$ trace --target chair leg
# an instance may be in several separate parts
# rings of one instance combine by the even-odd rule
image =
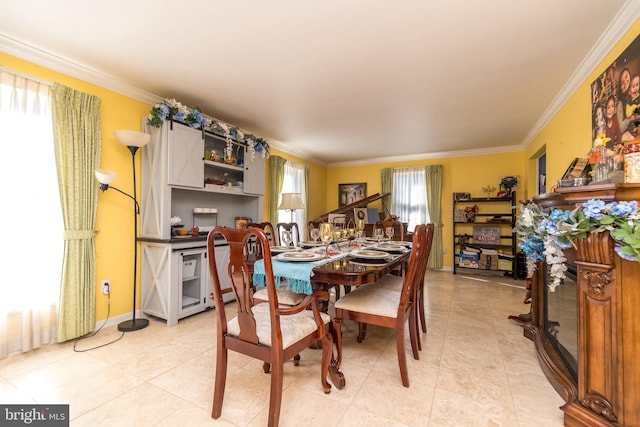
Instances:
[[[336,370],[340,368],[342,356],[342,333],[341,329],[342,319],[336,316],[332,321],[332,327],[335,333],[336,345],[336,351],[335,366]]]
[[[412,307],[410,311],[410,315],[408,320],[410,337],[410,341],[411,345],[412,353],[414,360],[419,360],[419,352],[421,348],[419,333],[419,327],[418,323],[417,316],[415,316],[415,307]]]
[[[216,370],[212,411],[212,418],[217,419],[221,416],[221,414],[224,396],[226,382],[227,368],[227,361],[228,353],[226,349],[219,346],[217,351]]]
[[[327,330],[327,332],[321,339],[322,352],[321,371],[321,382],[324,393],[326,394],[330,393],[331,389],[331,385],[328,383],[327,379],[329,367],[331,361],[333,349],[333,342],[331,334]]]
[[[270,363],[266,362],[264,362],[263,365],[263,372],[268,374],[270,371],[271,367]]]
[[[405,338],[404,333],[404,323],[396,327],[396,335],[397,355],[403,387],[409,387],[409,382],[405,350],[404,341]]]
[[[423,333],[427,333],[427,325],[425,315],[424,294],[424,286],[421,286],[419,290],[419,308],[420,320],[422,327],[422,331]]]
[[[282,399],[283,379],[283,364],[274,364],[271,374],[270,400],[269,409],[269,416],[268,427],[277,427],[279,424],[279,419]]]
[[[299,366],[300,360],[301,358],[299,354],[298,354],[294,356],[293,360],[294,366]]]
[[[362,343],[366,335],[367,325],[368,324],[360,322],[358,323],[359,329],[359,333],[357,337],[357,341],[358,343]]]

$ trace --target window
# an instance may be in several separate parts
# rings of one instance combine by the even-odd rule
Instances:
[[[397,215],[400,221],[408,224],[408,232],[414,231],[416,225],[430,222],[427,206],[426,189],[426,176],[424,167],[408,167],[406,168],[397,168],[393,170],[393,183],[391,207],[391,213]]]
[[[60,288],[63,247],[62,235],[63,225],[54,152],[51,110],[48,85],[34,81],[0,70],[0,141],[3,141],[0,159],[0,191],[5,202],[0,216],[6,245],[10,243],[11,258],[6,257],[3,284],[0,290],[0,358],[19,351],[27,351],[55,340],[55,320]]]
[[[286,161],[284,167],[284,178],[281,193],[300,193],[302,201],[306,201],[305,182],[305,170],[304,166],[290,161]],[[294,210],[293,221],[297,223],[302,236],[304,235],[305,225],[305,209]],[[278,210],[278,223],[287,223],[291,222],[291,211]]]

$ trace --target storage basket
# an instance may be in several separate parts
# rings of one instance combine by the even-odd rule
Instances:
[[[196,267],[197,261],[194,259],[190,259],[192,260],[187,260],[183,261],[183,278],[193,277],[195,274]]]

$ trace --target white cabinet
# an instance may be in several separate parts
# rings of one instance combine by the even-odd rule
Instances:
[[[211,285],[208,267],[206,242],[200,242],[198,247],[189,247],[189,244],[168,244],[145,241],[141,243],[143,263],[142,278],[142,305],[144,313],[166,320],[168,326],[175,326],[179,319],[198,313],[214,306],[213,302],[210,297],[211,291]],[[221,267],[225,261],[224,253],[228,264],[228,247],[225,243],[215,249],[222,254],[219,262]],[[231,295],[226,301],[233,299]]]
[[[180,216],[186,229],[197,225],[218,225],[234,227],[236,215],[258,219],[263,217],[264,171],[264,160],[258,155],[249,165],[244,165],[246,146],[233,142],[233,156],[236,161],[227,163],[205,158],[205,152],[211,149],[210,144],[217,144],[219,155],[225,155],[226,141],[223,137],[177,123],[164,122],[160,129],[145,125],[144,130],[151,135],[151,141],[141,151],[140,243],[142,251],[141,288],[141,308],[144,313],[166,320],[168,326],[173,326],[182,318],[202,311],[214,305],[209,297],[211,286],[208,269],[206,241],[203,236],[195,238],[179,239],[172,237],[170,220],[172,216]],[[221,270],[226,270],[228,263],[228,246],[223,241],[216,246],[216,259]],[[215,221],[210,221],[211,216],[206,217],[194,215],[194,208],[216,208]],[[223,185],[205,185],[206,180],[215,177],[225,180]],[[233,299],[233,294],[226,294],[225,301]],[[185,261],[193,271],[185,268]]]
[[[263,195],[265,191],[265,162],[257,152],[254,159],[255,160],[251,160],[247,149],[245,147],[244,179],[244,193],[250,194]]]
[[[204,143],[203,132],[186,126],[174,123],[172,129],[167,135],[167,144],[168,154],[167,161],[168,170],[167,185],[184,186],[198,188],[204,188]]]

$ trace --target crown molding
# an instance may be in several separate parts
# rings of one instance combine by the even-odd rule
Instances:
[[[636,0],[627,0],[615,17],[610,23],[569,79],[562,88],[525,137],[520,145],[523,150],[527,148],[534,139],[560,110],[569,99],[588,77],[612,50],[615,46],[631,27],[640,17],[640,1]]]
[[[361,161],[326,163],[318,160],[308,153],[281,142],[269,139],[270,145],[279,150],[295,156],[330,168],[418,160],[492,154],[513,151],[525,150],[538,134],[550,121],[630,28],[640,17],[640,0],[627,0],[616,16],[578,67],[518,146],[497,147],[485,149],[417,154],[413,155],[366,159]],[[30,45],[22,41],[0,32],[0,50],[16,57],[121,94],[151,105],[160,102],[163,98],[128,84],[113,76],[45,49]]]

